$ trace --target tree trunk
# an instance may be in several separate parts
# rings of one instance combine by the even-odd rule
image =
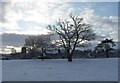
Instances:
[[[69,62],[72,62],[72,55],[69,53],[67,53],[67,57]]]
[[[106,51],[106,58],[109,58],[109,53],[110,52]]]
[[[72,56],[70,54],[68,57],[68,61],[71,62],[72,62]]]
[[[41,54],[42,52],[41,60],[44,60],[44,51],[42,46],[41,49]]]
[[[70,53],[70,49],[68,49],[66,50],[67,56],[67,58],[69,62],[72,62],[72,54]]]
[[[107,53],[106,58],[109,58],[109,54],[108,55]]]

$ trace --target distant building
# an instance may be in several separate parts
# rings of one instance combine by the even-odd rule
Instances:
[[[11,48],[11,51],[12,53],[16,53],[16,49],[15,48]]]
[[[22,53],[26,54],[26,47],[22,47],[21,52]]]

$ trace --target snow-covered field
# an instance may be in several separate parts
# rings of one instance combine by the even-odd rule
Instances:
[[[43,60],[43,61],[39,59],[29,60],[3,60],[2,63],[2,80],[5,81],[117,81],[118,79],[118,59],[116,58],[110,58],[106,59],[73,59],[73,62],[69,62],[65,59],[59,59]]]

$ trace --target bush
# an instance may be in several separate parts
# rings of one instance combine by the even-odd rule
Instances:
[[[50,56],[38,56],[38,59],[52,59],[52,57]]]

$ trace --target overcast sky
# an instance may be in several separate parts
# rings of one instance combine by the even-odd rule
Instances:
[[[93,28],[98,35],[106,36],[115,39],[113,40],[117,40],[118,28],[118,3],[116,2],[77,2],[58,2],[60,1],[54,2],[38,2],[34,0],[30,2],[2,2],[2,13],[0,13],[2,17],[0,17],[1,18],[3,23],[0,23],[0,24],[2,27],[0,31],[0,33],[7,33],[26,34],[43,34],[47,33],[46,29],[44,28],[49,24],[54,24],[59,18],[62,19],[66,19],[72,11],[73,12],[79,14],[80,16],[84,18],[85,22],[94,25]]]
[[[55,2],[49,2],[45,0],[45,2],[39,2],[35,0],[30,0],[32,1],[26,0],[25,1],[21,0],[23,2],[19,2],[15,0],[9,0],[9,2],[6,0],[6,3],[5,1],[0,3],[0,34],[5,33],[11,33],[29,35],[46,34],[47,32],[46,28],[45,27],[49,24],[55,24],[56,20],[61,19],[67,19],[70,13],[77,14],[79,14],[79,16],[83,17],[85,22],[90,24],[94,26],[92,27],[95,32],[98,35],[105,37],[112,38],[116,41],[118,41],[118,2],[85,2],[88,0],[80,0],[84,2],[76,2],[72,2],[69,0],[66,1],[68,2],[59,2],[62,0],[52,0]]]

